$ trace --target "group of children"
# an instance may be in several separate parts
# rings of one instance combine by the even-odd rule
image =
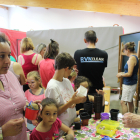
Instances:
[[[79,111],[78,104],[83,104],[88,98],[90,101],[94,101],[94,96],[82,97],[78,97],[76,96],[77,92],[73,93],[79,88],[80,84],[89,90],[90,82],[86,77],[81,76],[77,76],[77,74],[73,67],[75,64],[75,60],[67,53],[61,53],[56,57],[55,62],[55,73],[53,77],[49,82],[47,86],[46,90],[42,87],[41,80],[39,73],[37,71],[33,71],[27,74],[27,82],[30,89],[25,92],[25,95],[29,103],[31,101],[41,100],[42,109],[39,116],[37,120],[27,120],[27,127],[29,130],[33,130],[30,136],[30,140],[38,140],[42,139],[42,140],[47,138],[51,140],[57,139],[64,134],[65,131],[68,135],[66,137],[71,140],[74,139],[74,133],[72,129],[70,129],[71,124],[72,124],[79,113]],[[101,94],[103,94],[102,91]],[[76,105],[76,110],[75,108]]]

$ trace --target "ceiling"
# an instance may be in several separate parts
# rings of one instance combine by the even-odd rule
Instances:
[[[140,9],[139,11],[140,5],[140,0],[0,0],[0,4],[3,5],[16,5],[26,7],[36,7],[53,8],[63,9],[76,10],[91,11],[98,12],[109,13],[123,15],[135,16],[139,16],[140,18]]]

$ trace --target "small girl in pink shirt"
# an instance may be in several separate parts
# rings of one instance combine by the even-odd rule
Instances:
[[[32,132],[30,136],[30,140],[58,140],[59,138],[59,129],[60,129],[67,133],[69,135],[66,135],[66,139],[69,140],[74,140],[74,134],[73,130],[68,127],[61,122],[62,121],[57,118],[58,106],[55,100],[51,98],[46,98],[41,102],[42,108],[39,118],[38,119],[39,123],[40,122],[37,126]]]
[[[27,82],[30,89],[26,90],[25,95],[29,103],[31,101],[41,100],[41,101],[45,98],[44,89],[42,86],[41,81],[41,79],[38,72],[36,71],[31,71],[33,72],[29,72],[27,75]],[[29,130],[33,130],[36,125],[38,124],[37,120],[32,120],[34,121],[28,120],[27,121],[27,127]]]

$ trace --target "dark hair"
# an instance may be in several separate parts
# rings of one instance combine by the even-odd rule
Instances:
[[[43,99],[41,103],[42,107],[42,109],[40,113],[41,115],[43,110],[46,106],[48,106],[52,105],[56,106],[57,109],[58,107],[58,106],[55,100],[51,98],[50,98],[46,97],[48,98]],[[38,117],[38,122],[41,122],[42,120],[42,119],[39,115]]]
[[[54,60],[57,55],[58,55],[59,51],[59,44],[55,41],[51,39],[50,38],[51,42],[48,46],[44,55],[44,59],[50,58],[54,58]]]
[[[126,50],[129,49],[131,51],[129,52],[134,52],[135,50],[134,46],[135,48],[135,43],[133,42],[127,42],[124,46],[125,51]]]
[[[90,42],[95,44],[96,43],[96,39],[97,39],[95,31],[91,30],[89,32],[88,30],[85,34],[85,38],[87,42]]]
[[[3,43],[8,43],[9,45],[8,39],[6,35],[4,33],[0,32],[0,43],[5,42]]]
[[[72,59],[72,56],[68,53],[64,52],[66,53],[62,53],[58,55],[55,59],[55,70],[60,70],[60,69],[69,67],[69,69],[77,63],[75,61],[73,57]]]
[[[88,78],[87,78],[83,76],[78,76],[74,81],[75,89],[78,89],[81,83],[83,82],[87,82],[88,84],[88,89],[91,85],[91,83]]]

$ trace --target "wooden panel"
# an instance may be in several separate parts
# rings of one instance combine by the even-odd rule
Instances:
[[[103,88],[104,93],[105,91],[104,98],[105,96],[105,101],[108,101],[109,104],[107,105],[105,105],[105,111],[103,112],[109,113],[110,111],[110,95],[111,87],[107,86]]]
[[[139,9],[140,5],[140,1],[138,0],[0,0],[0,4],[9,5],[29,6],[37,7],[54,8],[64,9],[75,10],[79,10],[90,11],[99,12],[110,13],[123,15],[140,16],[140,11]]]

